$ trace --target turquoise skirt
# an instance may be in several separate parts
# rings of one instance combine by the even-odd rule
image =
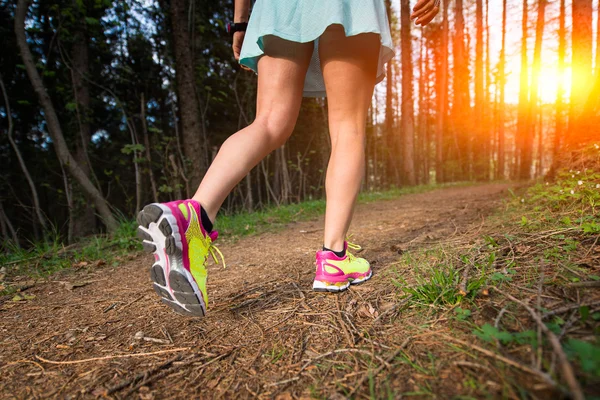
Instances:
[[[385,65],[394,55],[393,45],[389,25],[383,0],[257,0],[252,10],[240,57],[240,64],[248,67],[257,73],[258,59],[264,54],[263,37],[267,35],[274,35],[286,40],[302,43],[315,42],[312,58],[305,80],[304,97],[325,97],[325,88],[318,53],[318,39],[331,24],[339,24],[343,26],[347,37],[363,33],[379,33],[381,44],[378,63],[377,82],[381,81],[385,76]]]

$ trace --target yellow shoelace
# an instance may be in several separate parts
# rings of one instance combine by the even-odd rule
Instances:
[[[216,264],[219,264],[217,257],[215,254],[215,250],[217,252],[221,259],[223,266],[223,268],[226,268],[226,265],[224,257],[222,253],[217,246],[216,246],[211,242],[213,241],[209,239],[210,242],[208,246],[208,250]]]
[[[360,250],[363,248],[359,245],[351,242],[348,240],[350,239],[352,235],[350,235],[346,238],[347,246],[348,248],[354,250]],[[351,260],[354,260],[356,257],[351,253],[347,251],[346,253]]]

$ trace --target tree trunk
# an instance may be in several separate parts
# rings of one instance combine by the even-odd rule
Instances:
[[[483,32],[483,0],[476,0],[476,35],[475,58],[475,79],[474,128],[473,133],[475,136],[475,143],[474,164],[475,178],[482,181],[485,177],[485,153],[484,149],[485,145],[484,132],[484,104],[485,100],[484,93],[484,87]]]
[[[141,94],[140,107],[141,107],[140,112],[144,141],[145,153],[148,164],[148,172],[151,185],[151,188],[154,202],[158,202],[158,194],[157,187],[152,168],[152,161],[150,149],[150,144],[147,126],[145,107],[146,105],[144,93]]]
[[[114,231],[118,228],[118,224],[115,218],[111,213],[109,205],[100,192],[86,175],[70,152],[65,141],[60,124],[51,100],[43,85],[42,80],[37,70],[30,50],[27,43],[25,28],[25,18],[29,5],[28,0],[18,0],[15,16],[15,31],[17,43],[29,78],[43,108],[45,117],[48,127],[49,134],[53,142],[54,147],[60,162],[65,165],[69,172],[77,181],[81,186],[84,191],[94,203],[105,224],[109,231]]]
[[[18,249],[20,246],[16,232],[10,220],[6,214],[3,207],[2,201],[0,199],[0,227],[3,237],[7,240],[12,240],[14,244]]]
[[[457,155],[455,165],[458,170],[454,171],[455,175],[455,179],[470,179],[469,150],[471,138],[469,122],[471,118],[470,111],[469,72],[469,65],[468,54],[465,48],[464,35],[463,0],[456,0],[455,9],[455,26],[454,49],[454,97],[452,114],[455,133],[455,146],[457,150]]]
[[[502,27],[502,40],[499,64],[499,110],[498,153],[498,168],[496,172],[496,179],[503,179],[505,172],[505,98],[506,76],[505,72],[506,64],[506,34],[507,12],[507,0],[503,0]]]
[[[485,8],[486,12],[484,21],[485,25],[484,29],[486,38],[485,39],[485,65],[484,74],[485,78],[484,89],[484,108],[483,112],[484,124],[484,134],[483,138],[484,142],[484,179],[489,180],[493,176],[490,172],[493,158],[493,119],[493,110],[490,93],[491,81],[490,48],[489,10],[489,0],[485,0]]]
[[[443,1],[443,20],[441,28],[442,30],[442,39],[441,48],[438,53],[440,57],[438,76],[439,81],[437,94],[438,104],[436,119],[436,183],[444,182],[445,178],[443,165],[444,161],[444,154],[443,150],[444,142],[445,123],[446,119],[448,102],[448,39],[449,32],[448,15],[448,1]]]
[[[600,74],[600,0],[598,0],[596,9],[597,11],[597,16],[596,39],[596,48],[595,69],[595,74],[597,79]]]
[[[32,199],[34,206],[34,210],[39,223],[45,234],[47,230],[47,225],[40,206],[38,193],[30,173],[18,147],[13,137],[14,124],[13,123],[9,99],[6,90],[1,73],[0,73],[0,86],[4,98],[8,123],[8,139],[17,157],[19,164],[31,191]]]
[[[593,40],[592,31],[592,0],[578,0],[572,2],[572,17],[573,21],[572,34],[572,60],[571,97],[569,119],[569,129],[567,145],[578,145],[580,141],[579,135],[585,135],[583,128],[587,116],[583,113],[585,104],[591,91],[592,73],[592,44]]]
[[[85,77],[89,76],[89,60],[87,27],[85,21],[85,11],[79,8],[84,5],[73,0],[72,4],[76,14],[74,25],[73,45],[71,53],[72,64],[71,73],[79,130],[79,140],[75,142],[75,151],[74,156],[83,171],[88,178],[93,179],[94,177],[88,151],[89,144],[91,140],[90,113],[90,102],[89,85]],[[82,237],[95,232],[96,218],[94,209],[83,205],[76,205],[69,217],[73,219],[73,228],[72,237]]]
[[[553,145],[553,170],[556,165],[557,157],[560,151],[565,129],[565,114],[564,99],[565,91],[562,77],[564,76],[565,71],[566,49],[566,9],[565,0],[560,0],[560,6],[559,25],[558,36],[559,40],[558,47],[558,73],[559,79],[557,89],[557,93],[555,110],[556,114],[556,124]]]
[[[520,83],[520,88],[518,110],[517,135],[517,145],[518,157],[515,163],[515,167],[516,175],[521,179],[530,179],[531,155],[532,148],[526,147],[529,142],[526,138],[530,133],[529,98],[529,85],[528,62],[527,52],[528,22],[528,5],[527,0],[523,0],[522,34],[521,45],[521,60]]]
[[[177,94],[182,135],[184,153],[191,166],[187,174],[192,188],[197,188],[206,166],[203,157],[205,143],[202,143],[202,136],[198,102],[195,90],[194,67],[194,61],[191,52],[188,25],[186,0],[171,0],[171,18],[173,33]]]
[[[535,125],[536,116],[540,113],[539,94],[539,85],[541,69],[542,55],[542,44],[545,21],[545,12],[547,0],[538,0],[538,12],[536,26],[536,33],[534,49],[534,53],[532,67],[532,79],[530,87],[529,114],[528,118],[530,122],[530,126],[526,138],[525,148],[531,149],[523,160],[523,163],[529,166],[527,170],[530,170],[532,161],[533,145],[535,134]],[[539,128],[539,134],[542,135],[543,131],[541,125]],[[538,155],[541,159],[541,155]]]
[[[394,122],[393,93],[393,83],[394,85],[392,62],[388,62],[386,66],[386,97],[385,120],[385,134],[387,147],[386,158],[386,170],[383,177],[386,181],[387,184],[393,183],[398,184],[398,178],[396,162],[394,151],[396,147],[396,140],[394,129]],[[385,0],[385,3],[388,19],[391,23],[393,17],[391,9],[391,0]]]
[[[412,57],[412,48],[410,26],[411,22],[410,17],[410,0],[401,0],[401,49],[402,71],[402,133],[403,174],[404,182],[409,185],[414,185],[416,181],[415,177],[414,160],[414,115],[413,92],[412,86],[413,82]]]

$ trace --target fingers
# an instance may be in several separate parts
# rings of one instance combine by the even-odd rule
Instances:
[[[439,0],[419,0],[413,9],[413,14],[412,12],[410,19],[415,20],[415,24],[423,26],[427,24],[432,21],[439,11]]]
[[[413,13],[415,13],[420,10],[424,7],[429,3],[433,1],[430,0],[419,0],[413,9]]]
[[[439,11],[439,7],[435,7],[432,9],[427,13],[420,17],[419,16],[415,22],[416,26],[417,25],[425,26],[426,25],[433,20],[433,19],[437,14]]]

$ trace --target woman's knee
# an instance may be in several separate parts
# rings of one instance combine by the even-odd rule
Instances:
[[[259,124],[271,150],[274,150],[284,145],[291,135],[293,131],[295,123],[295,119],[286,113],[276,112],[265,113],[259,114],[254,122],[255,124]]]
[[[338,123],[330,123],[330,136],[333,148],[337,147],[337,142],[342,141],[345,143],[350,143],[355,145],[354,147],[366,146],[366,129],[365,124],[360,121],[351,121],[345,121]]]

